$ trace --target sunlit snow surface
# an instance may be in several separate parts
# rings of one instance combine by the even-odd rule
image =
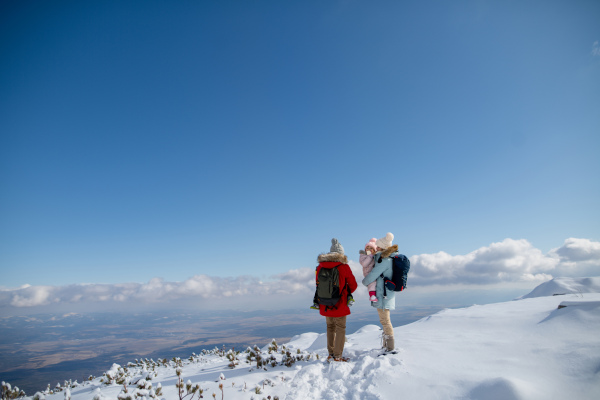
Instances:
[[[380,327],[369,324],[347,337],[345,353],[351,360],[347,363],[326,363],[325,334],[307,333],[296,336],[286,345],[291,355],[311,359],[297,362],[290,367],[282,365],[281,344],[277,354],[272,354],[278,366],[267,365],[266,371],[246,362],[247,353],[238,354],[241,363],[233,369],[228,367],[229,360],[216,354],[200,355],[193,361],[183,360],[182,381],[201,385],[204,397],[230,400],[271,398],[290,399],[500,399],[600,399],[600,294],[585,292],[597,288],[598,278],[578,281],[576,289],[572,280],[554,280],[549,291],[538,290],[537,296],[508,302],[457,309],[448,309],[411,324],[395,328],[395,337],[398,354],[380,356]],[[151,390],[136,388],[135,382],[151,373],[139,367],[128,368],[130,376],[128,391],[133,397],[137,393],[150,398],[160,382],[163,391],[157,398],[178,399],[176,369],[173,365],[156,367]],[[124,385],[100,383],[100,377],[90,382],[71,389],[72,399],[117,399]],[[64,392],[45,395],[46,399],[65,399]],[[568,294],[553,297],[556,288]],[[266,346],[262,351],[263,357],[270,357]]]

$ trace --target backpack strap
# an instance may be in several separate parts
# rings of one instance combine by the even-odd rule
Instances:
[[[387,291],[385,283],[385,279],[386,279],[382,273],[380,276],[383,280],[383,285],[384,291],[383,295],[385,299],[387,296]],[[383,258],[380,253],[378,258],[377,263],[381,263],[383,259]]]
[[[344,291],[347,291],[349,294],[349,286],[347,282],[346,283],[340,293],[340,299],[338,302],[342,300]],[[325,311],[331,310],[335,309],[336,310],[339,308],[335,305],[333,306],[325,306]],[[340,265],[342,265],[341,263]]]

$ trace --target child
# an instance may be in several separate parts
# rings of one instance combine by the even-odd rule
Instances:
[[[374,266],[374,255],[377,251],[376,238],[372,238],[365,246],[365,249],[359,251],[360,256],[359,261],[363,268],[363,274],[365,277],[370,273]],[[367,286],[369,293],[370,298],[368,299],[372,302],[377,302],[376,291],[376,280]]]

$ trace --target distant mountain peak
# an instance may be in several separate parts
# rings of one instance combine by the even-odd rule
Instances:
[[[538,286],[529,293],[519,298],[522,299],[569,294],[586,293],[600,293],[600,277],[575,278],[559,277],[543,283]]]

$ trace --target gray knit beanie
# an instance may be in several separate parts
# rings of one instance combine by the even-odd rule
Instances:
[[[343,255],[344,253],[344,249],[337,239],[336,238],[332,238],[334,239],[331,239],[332,244],[330,250],[330,252],[334,253],[332,252],[338,253]]]

